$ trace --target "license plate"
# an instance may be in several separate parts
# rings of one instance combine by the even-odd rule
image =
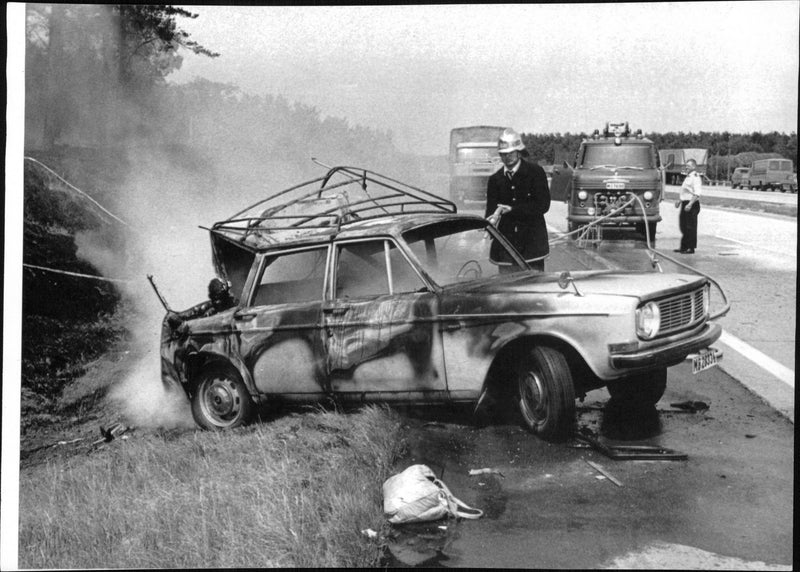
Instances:
[[[623,182],[608,182],[610,183],[606,183],[606,189],[613,190],[624,190],[625,188],[625,183]]]
[[[715,352],[711,350],[707,350],[705,351],[693,356],[692,361],[692,368],[693,374],[697,374],[699,372],[710,368],[718,364],[717,356]]]

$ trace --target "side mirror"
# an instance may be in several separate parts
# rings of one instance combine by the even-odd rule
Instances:
[[[575,296],[583,296],[578,289],[574,281],[574,278],[570,275],[569,271],[564,271],[559,275],[558,284],[561,289],[565,289],[571,284],[575,292]]]

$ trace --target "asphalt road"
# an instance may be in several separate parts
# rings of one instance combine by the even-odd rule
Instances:
[[[699,246],[690,263],[720,281],[733,307],[722,322],[727,335],[744,345],[724,345],[723,366],[693,375],[687,363],[669,369],[668,390],[655,410],[626,415],[607,408],[608,395],[604,389],[591,392],[579,411],[578,426],[590,429],[609,445],[651,444],[686,453],[688,460],[650,461],[613,460],[596,450],[573,448],[579,443],[547,444],[510,422],[477,426],[469,412],[436,409],[405,411],[409,432],[409,453],[400,466],[427,463],[461,500],[486,512],[481,520],[399,526],[390,547],[393,565],[473,567],[590,568],[790,569],[793,563],[794,343],[796,316],[796,220],[760,214],[746,214],[710,208],[701,211]],[[569,250],[548,260],[548,270],[556,270],[560,264],[648,269],[650,262],[639,238],[618,230],[604,233],[604,240],[595,247]],[[665,202],[656,247],[671,255],[679,240],[676,210]],[[564,204],[554,203],[547,218],[553,238],[566,226]],[[706,403],[709,409],[690,413],[671,405],[689,401]],[[791,373],[791,385],[764,366],[771,360]],[[470,469],[496,469],[500,474],[468,475]],[[594,462],[620,483],[620,487],[586,461]],[[664,272],[678,269],[662,257]]]

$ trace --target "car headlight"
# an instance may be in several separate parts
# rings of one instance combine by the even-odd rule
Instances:
[[[579,200],[584,201],[588,198],[588,193],[585,191],[580,191],[578,194],[578,196]]]
[[[595,213],[596,212],[594,207],[591,207],[587,209],[587,214],[591,216],[593,216]]]
[[[636,325],[637,335],[645,339],[652,339],[658,334],[660,326],[660,310],[657,304],[651,301],[636,309]]]
[[[648,201],[652,200],[653,198],[653,193],[650,191],[646,191],[643,196],[644,199]]]

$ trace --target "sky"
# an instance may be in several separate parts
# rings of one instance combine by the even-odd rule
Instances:
[[[178,20],[194,41],[222,54],[214,59],[186,53],[182,69],[169,80],[184,83],[198,77],[237,85],[248,93],[278,95],[316,107],[322,116],[342,117],[352,124],[391,131],[399,150],[427,154],[446,154],[450,128],[478,124],[505,125],[527,133],[590,132],[608,122],[628,121],[633,129],[661,133],[670,131],[797,132],[800,1],[760,2],[679,2],[675,3],[359,6],[186,6],[199,18]]]

